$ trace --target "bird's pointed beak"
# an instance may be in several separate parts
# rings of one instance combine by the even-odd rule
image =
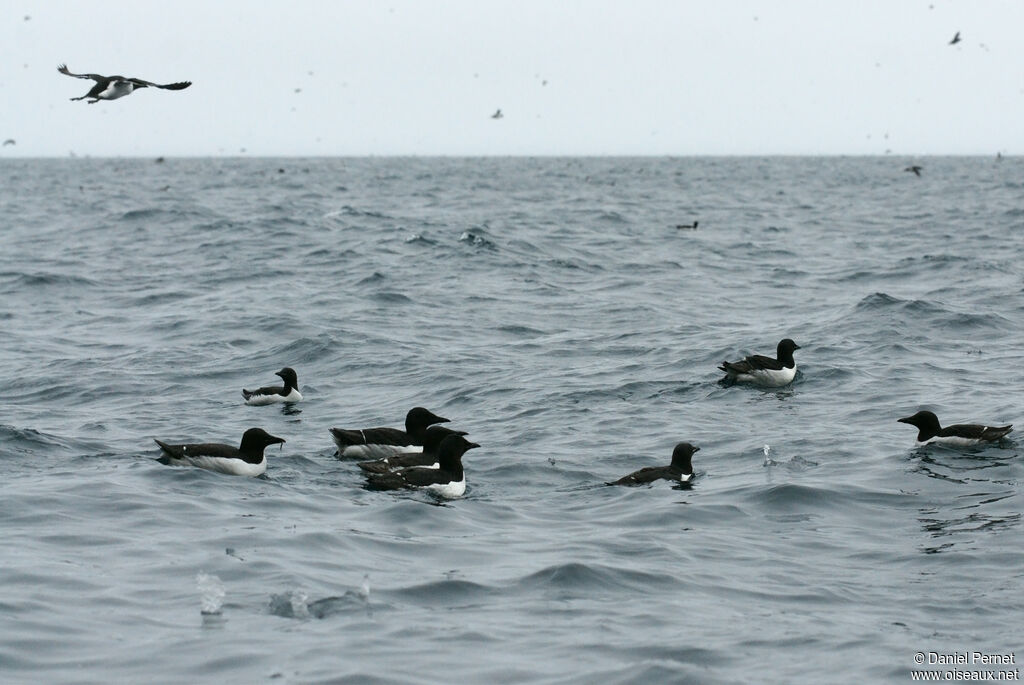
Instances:
[[[910,423],[910,417],[903,417],[905,418],[901,418],[897,419],[897,422],[906,423]]]
[[[701,450],[702,449],[698,446],[694,446],[693,448],[693,452],[697,452]]]
[[[476,443],[472,443],[470,441],[467,445],[466,449],[478,448],[480,445]]]

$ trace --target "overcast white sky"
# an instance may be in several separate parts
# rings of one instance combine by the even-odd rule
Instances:
[[[1024,154],[1024,1],[926,0],[362,0],[263,2],[232,0],[0,1],[0,139],[13,138],[18,143],[0,148],[0,157],[88,155],[253,155],[566,155],[871,154]],[[91,82],[60,76],[55,67],[64,61],[74,71],[139,77],[162,83],[191,79],[195,85],[184,91],[143,90],[113,102],[69,102],[91,88]],[[963,42],[947,45],[958,30]],[[498,107],[505,118],[490,119]]]

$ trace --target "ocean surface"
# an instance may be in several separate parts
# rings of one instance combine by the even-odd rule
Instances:
[[[78,159],[0,161],[0,679],[5,683],[735,683],[910,682],[916,653],[1011,653],[1024,660],[1024,459],[1015,440],[970,451],[915,446],[915,429],[895,419],[929,408],[944,422],[1024,423],[1024,158],[924,158],[921,178],[902,170],[911,161],[888,158],[618,158]],[[416,404],[441,414],[482,446],[466,454],[467,494],[441,502],[419,492],[370,492],[354,462],[335,459],[329,427],[399,426]],[[234,443],[252,425],[288,440],[269,449],[266,476],[247,478],[160,465],[154,440]],[[719,362],[773,350],[783,336],[800,344],[796,382],[776,391],[720,384]],[[698,444],[693,486],[608,487],[604,483],[644,466],[668,464],[675,443]],[[275,384],[281,366],[295,367],[305,402],[290,406],[245,407],[241,388]]]

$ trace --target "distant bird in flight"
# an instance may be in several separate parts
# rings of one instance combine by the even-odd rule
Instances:
[[[904,169],[904,171],[913,172],[916,176],[920,177],[921,173],[922,167],[918,165],[913,165]]]
[[[16,141],[11,138],[7,138],[9,139],[4,140],[2,144],[2,146],[15,145]]]
[[[121,76],[104,76],[96,74],[76,74],[69,71],[66,65],[62,64],[57,68],[60,73],[76,78],[93,80],[97,83],[87,94],[79,97],[69,99],[73,101],[93,98],[88,104],[93,104],[101,100],[113,100],[130,94],[136,89],[150,87],[172,90],[179,90],[189,87],[192,83],[188,81],[166,84],[159,84],[136,78],[128,78]]]
[[[960,34],[958,30],[955,35],[951,41],[950,40],[949,45],[953,45],[961,41]]]
[[[496,112],[490,117],[493,119],[500,119],[504,116],[500,108],[496,110]]]

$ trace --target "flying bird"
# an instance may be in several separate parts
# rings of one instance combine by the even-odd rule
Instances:
[[[924,168],[919,165],[913,165],[904,169],[904,171],[909,172],[913,172],[916,176],[920,177],[922,168]]]
[[[16,141],[12,138],[7,138],[9,139],[4,140],[2,144],[2,146],[15,145]]]
[[[80,97],[70,98],[71,101],[93,98],[88,104],[93,104],[101,100],[113,100],[130,94],[135,90],[140,88],[151,87],[170,90],[181,90],[190,86],[193,82],[187,81],[165,84],[159,84],[136,78],[127,78],[119,75],[109,76],[104,76],[96,74],[77,74],[70,72],[66,64],[62,64],[57,67],[60,73],[76,78],[93,80],[97,83],[89,92]]]
[[[504,116],[500,108],[498,108],[495,113],[491,115],[492,120],[493,119],[500,119]]]
[[[953,38],[949,43],[949,45],[953,45],[956,44],[961,41],[960,35],[960,31],[957,31]]]

